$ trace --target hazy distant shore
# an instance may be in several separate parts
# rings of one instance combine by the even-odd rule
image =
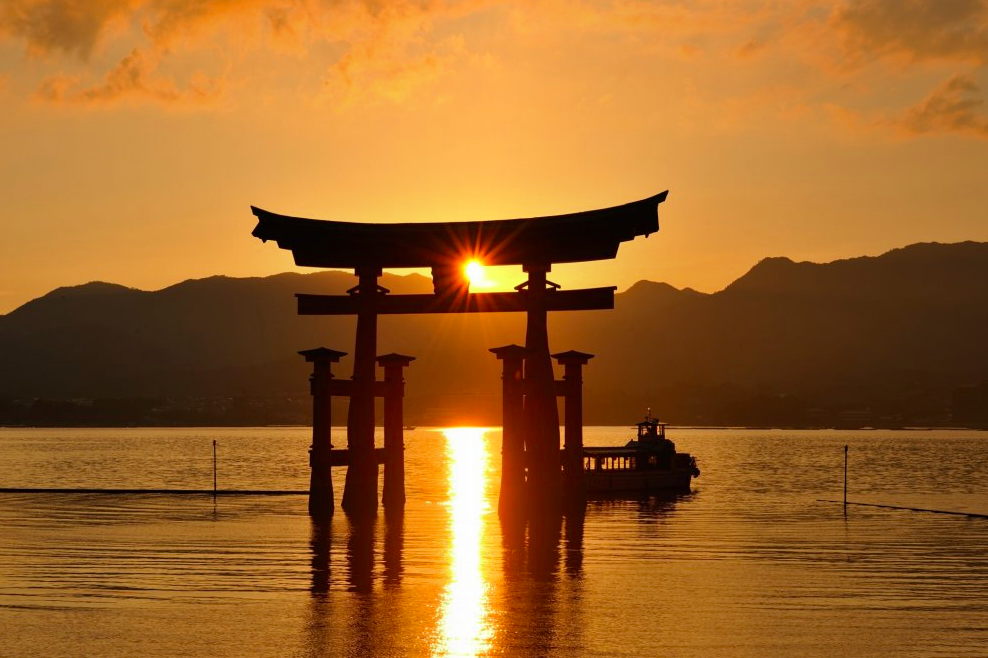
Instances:
[[[947,430],[952,431],[988,431],[988,425],[973,425],[969,426],[955,425],[897,426],[819,426],[803,425],[799,426],[769,425],[762,426],[750,425],[670,425],[668,430],[673,431],[677,429],[692,430],[755,430],[762,431],[783,430],[816,431],[876,431],[880,430],[915,431]],[[216,429],[221,428],[235,429],[256,428],[290,428],[299,429],[310,428],[311,424],[200,424],[196,425],[174,424],[96,424],[92,425],[44,424],[8,424],[0,423],[0,429],[105,429],[202,428]],[[465,423],[458,425],[417,425],[416,429],[434,429],[439,430],[451,427],[500,427],[499,423]],[[585,425],[585,429],[590,430],[595,427],[623,427],[624,423],[601,423]],[[346,430],[346,426],[333,424],[334,429]]]

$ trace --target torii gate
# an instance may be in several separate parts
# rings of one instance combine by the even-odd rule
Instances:
[[[297,294],[299,315],[357,315],[357,321],[352,380],[344,392],[350,399],[347,427],[348,465],[342,507],[349,515],[372,515],[377,509],[377,456],[374,450],[374,413],[377,316],[383,314],[494,312],[527,312],[527,324],[524,357],[524,441],[530,502],[558,500],[561,488],[559,444],[559,424],[552,364],[548,343],[547,318],[548,311],[613,309],[615,286],[565,291],[546,279],[552,264],[614,259],[620,243],[658,231],[657,206],[666,199],[667,191],[642,200],[609,208],[546,217],[472,222],[371,224],[319,220],[281,215],[251,206],[259,222],[251,234],[263,241],[274,240],[280,248],[292,251],[296,265],[354,270],[359,282],[343,296]],[[513,292],[471,293],[462,271],[463,265],[474,258],[486,265],[521,265],[529,278]],[[377,283],[384,268],[431,268],[434,294],[393,295]],[[313,361],[313,353],[307,350],[306,358]]]

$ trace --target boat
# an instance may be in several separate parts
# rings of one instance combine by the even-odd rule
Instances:
[[[687,453],[676,452],[675,444],[665,436],[666,423],[652,417],[649,409],[643,421],[636,424],[638,436],[622,447],[583,447],[584,478],[587,492],[647,492],[670,491],[689,492],[692,478],[700,476],[695,457]]]

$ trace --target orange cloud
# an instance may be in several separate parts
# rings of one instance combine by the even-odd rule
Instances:
[[[972,74],[960,74],[956,68],[961,64],[976,73],[988,70],[988,0],[846,0],[828,11],[828,17],[805,52],[817,57],[820,70],[840,81],[842,86],[827,94],[822,104],[828,113],[849,130],[887,130],[891,127],[906,136],[940,133],[964,134],[983,137],[986,116],[983,95]],[[916,105],[895,107],[890,98],[900,97],[903,91],[927,85],[932,72],[950,77]],[[802,28],[809,34],[815,27],[809,25]]]
[[[56,53],[87,59],[103,38],[112,22],[124,19],[137,3],[137,0],[5,0],[0,6],[0,35],[7,34],[24,41],[29,52],[36,56],[45,56]]]
[[[411,55],[403,49],[396,50],[370,45],[363,45],[350,51],[333,66],[326,82],[330,94],[349,100],[365,95],[369,95],[394,101],[404,100],[417,89],[435,80],[451,67],[466,52],[462,37],[452,37],[438,44],[424,53]]]
[[[534,56],[588,61],[606,48],[625,48],[629,81],[649,66],[656,72],[665,64],[682,79],[700,79],[701,102],[711,113],[699,122],[710,127],[744,120],[743,107],[797,116],[842,106],[853,116],[864,106],[871,117],[898,116],[909,135],[978,125],[980,89],[945,85],[915,107],[895,106],[884,86],[893,76],[900,89],[927,83],[931,69],[948,76],[960,62],[988,68],[988,0],[844,0],[837,5],[821,0],[789,0],[782,2],[695,0],[688,3],[647,0],[207,0],[0,0],[0,39],[16,40],[53,70],[38,75],[38,98],[54,103],[104,105],[125,101],[202,107],[214,103],[224,89],[242,89],[246,80],[266,89],[297,73],[290,83],[314,100],[402,103],[465,68],[514,58],[527,47]],[[677,97],[681,107],[691,103],[688,90]],[[779,97],[774,106],[760,99]]]
[[[973,61],[983,64],[988,62],[988,0],[852,0],[841,7],[834,13],[834,24],[842,35],[845,52],[854,59],[865,60],[880,56],[897,56],[912,61],[940,59]]]
[[[344,88],[354,84],[377,96],[398,100],[444,73],[466,50],[462,38],[444,36],[436,38],[430,33],[435,22],[468,14],[487,0],[463,3],[435,0],[121,0],[5,0],[0,9],[0,36],[22,41],[29,55],[50,59],[64,55],[83,64],[74,71],[61,71],[43,79],[37,97],[52,102],[110,103],[126,97],[169,104],[192,101],[200,104],[213,96],[202,71],[166,74],[170,61],[201,55],[225,75],[249,77],[253,72],[240,65],[251,51],[263,52],[267,59],[281,45],[297,59],[306,56],[315,46],[332,45],[337,58],[322,62],[328,83]],[[128,55],[108,65],[97,56],[124,48]]]
[[[38,97],[49,102],[65,102],[85,104],[107,104],[129,99],[143,100],[148,99],[167,104],[184,103],[202,103],[216,96],[216,85],[200,75],[195,76],[182,90],[171,80],[153,75],[156,65],[142,50],[135,49],[108,72],[101,83],[90,87],[78,88],[78,78],[62,75],[53,76],[44,80],[38,92]]]
[[[988,109],[984,100],[974,96],[979,92],[979,87],[970,76],[956,75],[938,87],[919,103],[907,109],[893,124],[908,134],[922,134],[938,132],[952,132],[969,134],[983,138],[988,138]]]
[[[741,59],[745,59],[757,56],[764,51],[767,45],[765,41],[753,38],[751,38],[735,49],[735,56]]]
[[[988,103],[978,97],[981,88],[970,75],[955,75],[938,86],[919,102],[902,110],[890,112],[853,110],[843,106],[828,104],[826,109],[832,119],[852,132],[894,131],[903,137],[943,134],[966,135],[983,139],[988,138]]]

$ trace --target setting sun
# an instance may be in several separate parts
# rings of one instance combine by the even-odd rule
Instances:
[[[469,281],[471,286],[481,288],[493,286],[493,282],[488,279],[483,264],[477,260],[471,260],[464,265],[464,274]]]

